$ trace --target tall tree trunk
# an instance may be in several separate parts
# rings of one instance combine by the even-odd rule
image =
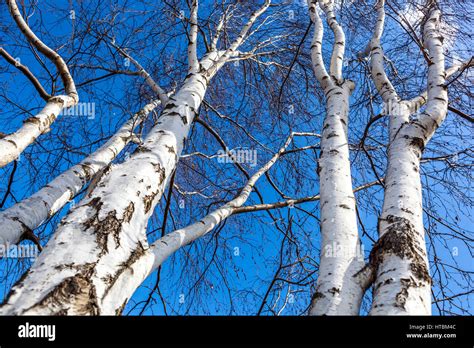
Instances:
[[[191,127],[205,94],[210,80],[229,59],[239,54],[237,50],[244,41],[255,21],[272,3],[268,0],[252,14],[233,43],[225,50],[211,49],[201,60],[197,62],[197,0],[193,0],[191,7],[191,30],[188,47],[188,74],[176,95],[167,98],[159,86],[152,87],[166,104],[156,125],[151,129],[143,143],[127,161],[112,168],[85,197],[63,220],[37,260],[24,276],[13,288],[0,309],[0,314],[114,314],[120,312],[126,302],[123,298],[124,290],[134,290],[142,277],[133,277],[122,283],[120,289],[114,286],[124,273],[132,269],[138,259],[149,265],[150,255],[146,232],[148,221],[161,197],[175,169]],[[136,272],[146,277],[147,271],[145,266]],[[142,72],[149,83],[153,82],[147,72]],[[134,65],[143,70],[135,60]]]
[[[316,290],[313,296],[309,314],[314,315],[358,315],[366,285],[364,256],[362,252],[358,232],[356,212],[356,204],[352,186],[347,129],[349,109],[349,99],[354,87],[354,82],[342,79],[342,63],[344,55],[345,39],[344,32],[336,20],[333,1],[318,1],[326,16],[328,25],[333,30],[335,38],[330,67],[330,76],[326,71],[322,57],[323,26],[317,9],[318,5],[316,1],[310,1],[310,15],[316,26],[312,44],[312,59],[314,72],[325,93],[326,99],[326,114],[323,125],[320,158],[318,162],[318,171],[320,179],[321,245],[320,262]]]
[[[439,10],[431,10],[423,32],[424,45],[429,55],[428,86],[426,109],[419,117],[409,118],[413,104],[406,101],[400,101],[383,70],[383,53],[380,46],[381,28],[372,43],[372,72],[375,83],[385,103],[386,110],[390,116],[390,136],[387,171],[385,180],[386,186],[382,214],[379,220],[379,239],[371,251],[370,261],[376,272],[372,309],[370,315],[431,315],[431,280],[424,236],[422,192],[420,173],[420,161],[424,148],[446,116],[448,102],[442,38],[438,31],[439,27],[440,14]],[[383,0],[378,8],[379,20],[384,17]]]
[[[321,153],[319,161],[321,222],[321,234],[322,238],[319,271],[316,290],[313,297],[310,315],[358,315],[365,288],[355,275],[365,267],[364,258],[359,239],[356,212],[356,204],[352,187],[347,130],[349,104],[349,97],[354,86],[352,82],[346,80],[341,87],[337,86],[330,89],[327,95],[327,114],[324,122],[321,143]]]
[[[191,125],[207,89],[208,79],[199,72],[188,75],[183,86],[167,103],[156,125],[147,136],[143,143],[127,161],[114,167],[109,174],[103,177],[96,186],[62,221],[54,235],[23,279],[14,287],[0,310],[1,314],[88,314],[92,315],[111,314],[120,309],[123,303],[119,303],[107,296],[110,290],[123,272],[149,248],[146,236],[147,222],[164,191],[168,181],[175,168]],[[214,52],[207,55],[201,62],[203,72],[218,59],[219,54]]]
[[[270,169],[284,153],[291,141],[297,136],[311,136],[311,133],[292,133],[287,139],[282,148],[263,166],[254,174],[250,177],[240,193],[235,198],[211,212],[197,222],[169,233],[156,241],[127,267],[118,277],[103,300],[103,312],[110,313],[120,311],[123,306],[117,308],[117,304],[125,304],[145,278],[160,266],[168,258],[175,252],[181,248],[202,237],[211,231],[219,224],[237,211],[247,200],[260,177]]]
[[[375,266],[377,270],[371,314],[431,314],[431,308],[431,279],[429,274],[424,235],[422,203],[422,190],[419,171],[421,154],[424,146],[424,141],[406,127],[402,127],[390,143],[388,153],[388,163],[385,180],[385,190],[382,214],[379,220],[379,238],[371,253],[371,261]],[[408,119],[409,111],[407,106],[402,103],[393,103],[391,120],[398,118]],[[400,114],[396,116],[395,109],[399,110]]]

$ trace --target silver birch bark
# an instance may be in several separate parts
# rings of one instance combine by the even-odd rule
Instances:
[[[376,271],[372,308],[369,314],[376,315],[431,315],[431,280],[425,242],[422,203],[422,190],[420,176],[420,159],[426,145],[446,116],[448,103],[442,38],[439,32],[440,14],[438,10],[431,10],[423,32],[424,45],[429,56],[427,100],[421,101],[420,97],[411,102],[401,100],[386,75],[383,65],[383,52],[380,42],[385,16],[383,0],[377,4],[378,18],[377,27],[370,45],[371,64],[373,80],[384,102],[386,111],[389,116],[389,138],[388,158],[382,214],[379,220],[379,239],[373,248],[370,258],[371,265]],[[419,117],[410,117],[414,107],[421,106],[426,101],[426,108]]]
[[[253,23],[271,4],[268,0],[249,20],[234,43],[226,51],[212,51],[205,55],[199,63],[199,69],[195,72],[193,60],[194,54],[187,56],[191,71],[176,94],[170,97],[155,127],[151,129],[143,143],[127,161],[114,167],[80,203],[64,218],[51,239],[32,267],[13,289],[0,310],[1,314],[85,314],[92,315],[118,313],[125,303],[121,303],[122,297],[109,295],[120,276],[137,260],[142,258],[149,248],[146,233],[147,222],[160,199],[175,168],[192,124],[203,98],[210,80],[224,63],[236,54],[236,49],[242,43]],[[196,47],[196,43],[190,42],[190,46]],[[197,0],[192,3],[197,7]]]
[[[109,290],[123,271],[149,247],[146,238],[146,228],[147,222],[160,198],[175,167],[197,109],[201,102],[207,87],[207,81],[200,72],[187,78],[182,88],[168,102],[157,124],[146,137],[143,143],[127,161],[116,166],[98,184],[67,216],[58,227],[54,235],[28,272],[24,280],[12,289],[11,295],[0,309],[1,313],[20,314],[84,314],[95,315],[104,314],[101,307],[102,300],[107,296]],[[200,63],[205,66],[211,63],[212,56],[206,58]],[[118,309],[123,303],[116,303]]]
[[[47,103],[40,113],[25,120],[23,126],[15,132],[0,139],[0,167],[4,166],[18,158],[25,148],[31,144],[42,134],[49,131],[50,127],[63,109],[77,104],[79,99],[72,76],[69,72],[68,68],[61,56],[44,44],[30,29],[22,17],[15,1],[16,0],[7,0],[10,12],[20,30],[30,43],[54,63],[59,72],[67,94],[55,96],[48,99]]]
[[[309,313],[311,315],[358,315],[361,301],[367,285],[367,280],[363,271],[365,264],[359,239],[356,212],[356,204],[352,186],[347,130],[349,107],[349,98],[354,88],[354,82],[342,78],[342,67],[345,45],[345,35],[335,16],[333,1],[318,1],[313,0],[308,2],[311,18],[315,26],[311,50],[313,70],[325,94],[326,102],[326,114],[323,125],[320,158],[318,162],[318,171],[320,179],[321,245],[320,262],[316,290],[313,296]],[[328,25],[335,35],[329,74],[326,70],[322,56],[323,25],[318,10],[319,5],[326,16]]]
[[[106,169],[114,159],[134,137],[133,131],[147,116],[153,110],[159,105],[159,101],[153,101],[145,106],[142,110],[137,113],[118,130],[107,142],[80,163],[72,167],[61,174],[36,193],[0,213],[0,245],[6,246],[17,243],[23,238],[28,236],[46,220],[57,212],[80,192],[87,183],[98,173]]]
[[[102,306],[104,313],[117,313],[117,304],[123,304],[118,310],[120,310],[142,282],[168,258],[179,249],[204,236],[215,228],[220,223],[234,214],[245,204],[259,178],[263,175],[277,162],[280,157],[284,155],[287,147],[296,136],[313,136],[313,133],[292,133],[287,139],[285,143],[273,157],[253,175],[249,179],[239,194],[233,199],[210,213],[195,223],[169,233],[156,241],[138,258],[125,270],[119,276],[102,301]],[[316,200],[320,197],[313,197],[312,200]]]

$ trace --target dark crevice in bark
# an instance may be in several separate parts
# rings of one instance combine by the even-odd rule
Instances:
[[[78,266],[79,272],[73,276],[66,278],[57,285],[39,302],[26,310],[25,312],[37,309],[48,308],[50,315],[66,315],[70,312],[76,315],[100,315],[100,311],[97,298],[96,288],[92,281],[92,277],[95,271],[95,263],[89,263],[84,265]]]
[[[125,208],[121,220],[117,216],[116,210],[109,211],[106,217],[100,221],[98,217],[103,203],[98,196],[87,204],[95,209],[95,213],[86,221],[83,224],[86,230],[93,227],[96,237],[96,241],[99,248],[99,258],[104,254],[109,252],[108,245],[109,236],[111,235],[114,239],[117,249],[120,245],[120,233],[122,228],[122,224],[130,221],[135,210],[133,202],[130,202],[128,206]]]
[[[424,257],[424,251],[419,247],[415,237],[418,233],[412,223],[408,220],[404,218],[391,215],[388,215],[384,220],[390,225],[374,246],[370,254],[370,263],[377,269],[387,255],[392,254],[404,259],[411,260],[411,268],[416,278],[425,282],[431,283],[431,279]]]
[[[384,220],[390,225],[374,246],[370,254],[370,263],[377,272],[379,266],[383,263],[385,257],[389,255],[395,255],[404,260],[409,260],[409,265],[412,275],[410,278],[404,278],[400,279],[401,289],[397,294],[395,300],[395,306],[404,309],[408,296],[408,289],[411,287],[418,287],[428,285],[432,282],[426,262],[424,258],[425,254],[416,240],[417,231],[412,223],[407,219],[391,215],[388,215]],[[381,287],[392,283],[396,280],[392,278],[387,278],[386,280],[376,283],[373,290],[376,291]],[[396,270],[394,269],[379,274],[378,279],[384,273]]]
[[[116,282],[120,275],[125,271],[139,259],[144,254],[146,250],[143,246],[141,242],[138,242],[137,248],[132,252],[127,260],[121,264],[119,268],[115,274],[107,276],[106,279],[102,279],[107,283],[107,287],[102,297],[102,301],[104,299],[111,289]]]

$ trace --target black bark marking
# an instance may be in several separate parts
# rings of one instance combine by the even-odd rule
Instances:
[[[128,206],[124,210],[122,218],[118,219],[116,210],[109,211],[103,220],[99,220],[98,216],[103,204],[103,203],[98,196],[90,201],[87,205],[93,207],[96,211],[88,220],[83,223],[86,229],[93,228],[96,236],[96,241],[100,250],[99,257],[108,252],[108,242],[110,234],[113,237],[117,248],[120,246],[120,233],[122,229],[122,224],[130,221],[134,212],[134,203],[130,202]]]
[[[53,103],[58,103],[62,105],[63,107],[64,103],[64,100],[62,98],[58,97],[53,97],[49,99],[48,102]]]
[[[312,301],[317,301],[319,299],[327,297],[322,293],[318,291],[316,291],[312,296]]]
[[[396,301],[395,306],[398,307],[405,309],[405,306],[408,295],[408,287],[406,287],[404,286],[401,291],[397,293],[396,297]]]
[[[396,296],[396,307],[404,308],[408,294],[409,287],[417,287],[431,284],[432,282],[427,265],[423,256],[424,252],[417,244],[415,237],[418,233],[412,223],[408,220],[404,218],[391,215],[388,215],[385,220],[389,225],[388,229],[380,239],[374,245],[369,257],[370,263],[376,272],[386,256],[391,255],[395,255],[405,260],[410,260],[410,268],[414,277],[413,279],[400,279],[402,289]],[[390,282],[379,283],[378,287],[392,283]]]
[[[84,170],[85,174],[85,180],[87,180],[87,181],[91,179],[93,175],[94,174],[90,165],[91,164],[85,163],[83,164],[81,164],[81,168]]]
[[[167,149],[169,153],[173,153],[174,154],[176,153],[174,147],[172,146],[165,145],[165,146]]]
[[[423,152],[425,145],[424,139],[417,137],[413,137],[411,140],[410,145],[421,152]]]
[[[30,117],[26,119],[22,122],[26,124],[27,123],[36,124],[34,125],[39,125],[41,124],[40,120],[36,117]]]
[[[145,252],[145,248],[143,246],[141,242],[138,242],[137,248],[133,251],[131,253],[128,259],[120,265],[118,271],[113,275],[108,275],[106,281],[108,285],[102,297],[102,301],[105,298],[121,274],[131,267]]]
[[[174,103],[170,102],[168,102],[165,107],[164,110],[167,110],[172,109],[178,106]]]
[[[95,263],[89,263],[76,267],[80,270],[75,275],[64,279],[57,285],[39,302],[26,310],[26,311],[35,309],[48,308],[52,315],[65,315],[69,314],[82,315],[100,315],[100,311],[97,299],[97,295],[95,286],[92,281],[92,277],[95,271]]]
[[[153,166],[155,171],[159,176],[158,185],[158,189],[150,194],[144,196],[143,200],[145,211],[145,213],[148,213],[152,207],[154,199],[157,196],[161,189],[161,187],[166,177],[166,173],[165,168],[162,167],[160,163],[155,163],[157,164],[153,164]],[[151,186],[146,186],[147,190],[151,189]]]
[[[145,146],[141,145],[139,145],[135,150],[134,152],[137,153],[144,153],[151,152],[151,150]]]
[[[158,193],[158,191],[154,192],[153,192],[149,195],[145,195],[143,199],[144,209],[145,209],[145,213],[148,213],[150,210],[152,206],[153,201],[156,196]]]
[[[415,235],[418,234],[413,224],[408,220],[404,218],[391,215],[388,215],[385,221],[390,224],[390,225],[385,233],[375,244],[370,254],[370,261],[376,268],[380,265],[386,255],[391,254],[396,255],[402,259],[408,259],[413,261],[413,269],[417,270],[415,276],[419,279],[431,283],[431,279],[424,259],[422,255],[423,253],[415,239]]]
[[[393,282],[394,280],[393,278],[389,278],[385,280],[385,281],[377,283],[374,287],[374,291],[376,291],[380,286],[389,284]]]
[[[334,137],[338,137],[339,136],[336,132],[332,132],[330,133],[326,136],[326,140],[327,139]]]
[[[120,307],[116,309],[115,314],[117,316],[121,316],[125,307],[128,302],[128,298],[126,298],[124,302]]]

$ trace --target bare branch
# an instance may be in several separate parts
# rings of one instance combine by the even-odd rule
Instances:
[[[22,64],[18,61],[13,58],[4,48],[0,47],[0,55],[4,57],[7,62],[14,66],[19,70],[31,81],[35,88],[43,99],[47,101],[47,100],[51,98],[51,95],[47,93],[41,84],[31,71],[28,68],[28,67]]]

